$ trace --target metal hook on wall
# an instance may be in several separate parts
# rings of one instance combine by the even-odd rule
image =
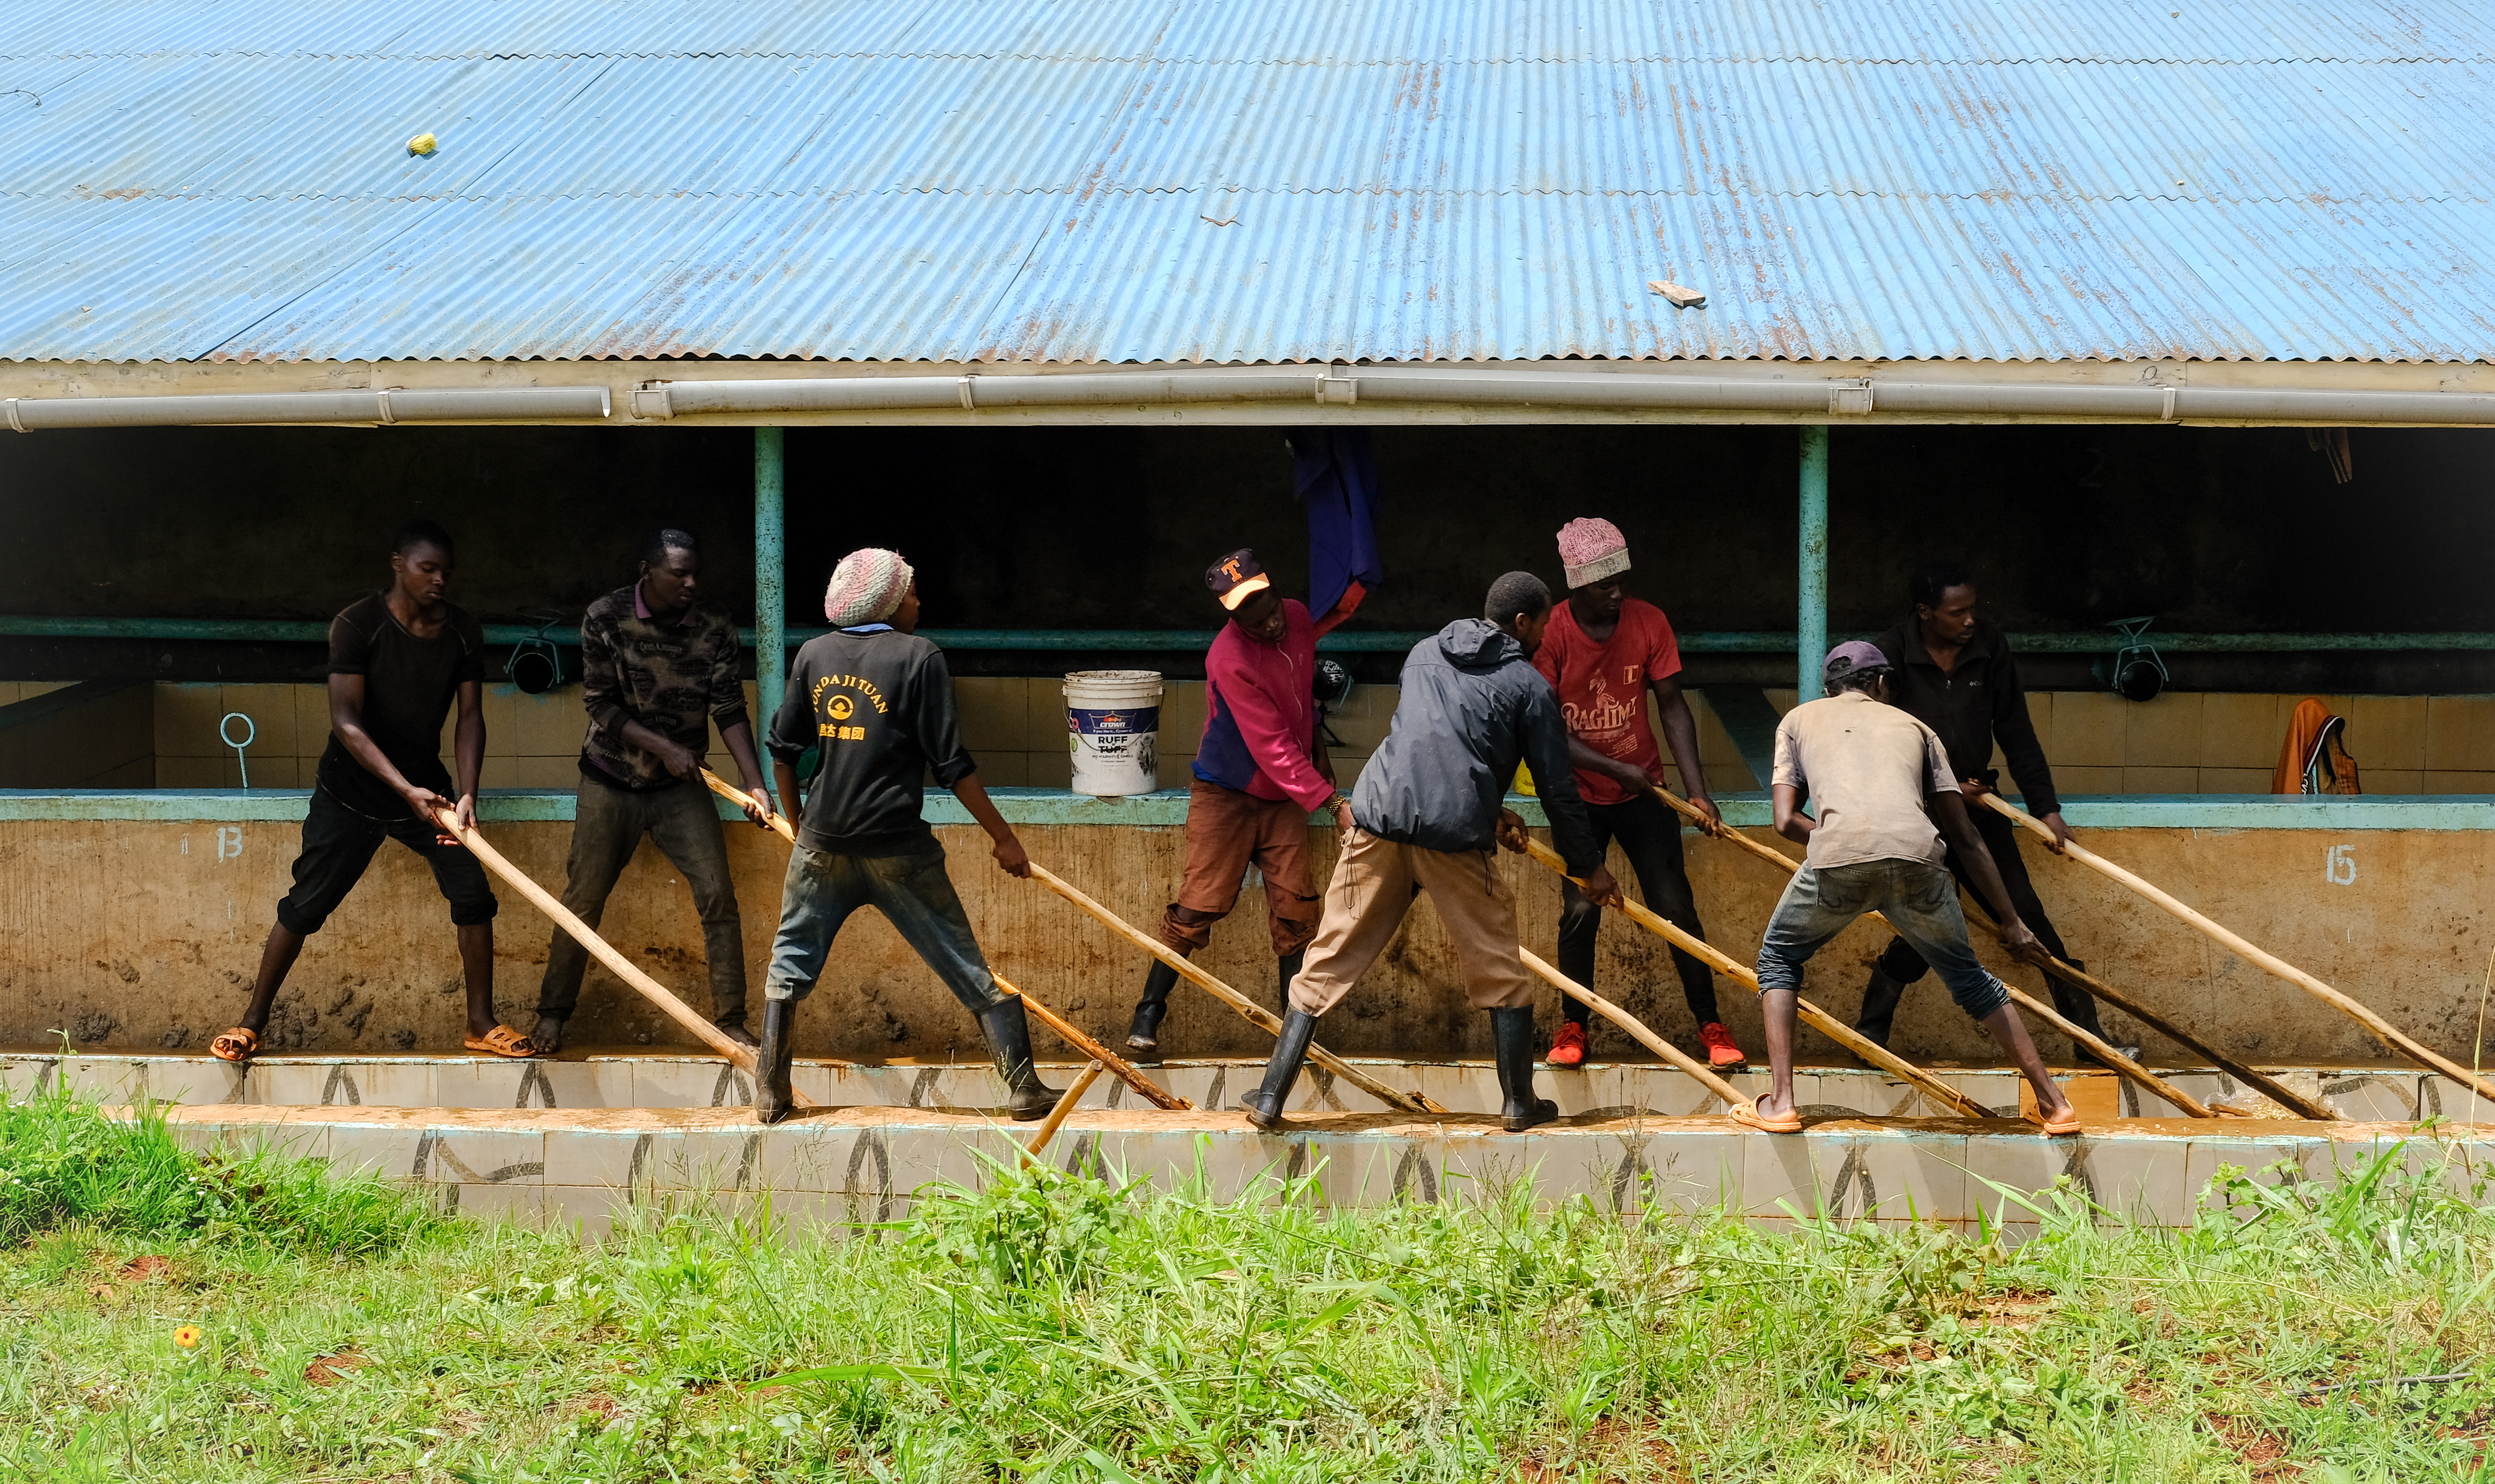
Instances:
[[[245,750],[256,738],[256,726],[248,715],[240,712],[229,712],[220,720],[219,734],[222,741],[236,751],[242,788],[247,790],[249,787]],[[230,736],[230,723],[239,718],[246,725],[246,736],[238,741]]]

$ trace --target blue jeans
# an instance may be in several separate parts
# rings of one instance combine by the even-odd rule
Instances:
[[[976,1013],[1004,1003],[947,874],[943,850],[932,841],[920,851],[889,856],[864,856],[794,848],[784,884],[783,915],[776,935],[765,995],[773,1001],[801,1000],[811,993],[823,970],[831,943],[849,916],[861,907],[876,907],[966,1006]]]
[[[1803,966],[1830,939],[1869,912],[1881,912],[1897,934],[1941,976],[1958,1006],[1980,1021],[2009,1004],[2008,990],[1976,959],[1952,875],[1941,866],[1888,858],[1821,870],[1805,867],[1789,881],[1764,936],[1756,968],[1762,991],[1802,989]]]

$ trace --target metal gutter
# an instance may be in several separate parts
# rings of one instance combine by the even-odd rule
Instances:
[[[0,615],[0,637],[97,638],[271,643],[325,643],[329,624],[320,621]],[[2152,630],[2147,637],[2161,652],[2270,654],[2428,651],[2495,651],[2495,633],[2336,633],[2162,634]],[[997,651],[1117,651],[1162,654],[1200,651],[1210,645],[1216,631],[922,629],[920,634],[946,649]],[[1794,654],[1796,634],[1776,632],[1686,632],[1677,636],[1683,653]],[[2014,647],[2030,654],[2110,654],[2122,641],[2110,633],[2083,631],[2012,634]],[[1319,641],[1321,651],[1390,653],[1405,651],[1429,635],[1421,631],[1338,631]],[[488,644],[513,643],[538,634],[532,625],[487,624],[483,629]],[[786,629],[784,642],[790,648],[828,632],[821,628]],[[577,643],[570,629],[559,628],[549,636],[559,644]],[[755,629],[739,631],[747,647],[757,645]]]
[[[1603,372],[1476,369],[1449,365],[1330,365],[1084,372],[651,381],[629,393],[629,415],[635,421],[846,414],[1284,406],[1567,411],[1740,416],[1774,415],[1845,422],[2017,417],[2211,424],[2495,425],[2495,393],[2195,386],[2150,381],[2117,386],[1852,378],[1734,379],[1631,369]],[[17,429],[204,425],[606,421],[617,410],[603,385],[98,396],[57,395],[0,398],[0,421]]]
[[[99,397],[70,396],[0,398],[0,421],[19,432],[54,428],[295,424],[390,425],[404,423],[605,420],[611,414],[611,397],[604,386],[414,389],[383,388],[336,391]]]
[[[2495,393],[2204,387],[2151,383],[2124,386],[1909,381],[1884,378],[1741,380],[1622,372],[1492,371],[1432,366],[1335,366],[892,377],[650,382],[631,393],[631,411],[637,419],[924,410],[976,411],[1302,402],[1316,406],[1399,405],[1792,415],[1850,420],[2003,416],[2209,424],[2261,423],[2495,425]]]

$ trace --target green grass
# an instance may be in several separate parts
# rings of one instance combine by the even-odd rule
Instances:
[[[430,1215],[413,1196],[274,1160],[201,1163],[151,1124],[118,1125],[57,1098],[0,1112],[0,1478],[565,1480],[2418,1480],[2479,1477],[2495,1418],[2495,1215],[2385,1164],[2333,1191],[2263,1187],[2231,1171],[2192,1231],[2157,1234],[2105,1220],[2065,1190],[2036,1199],[2043,1234],[2013,1252],[1934,1229],[1760,1232],[1718,1219],[1614,1221],[1581,1205],[1540,1211],[1526,1190],[1476,1190],[1436,1208],[1331,1213],[1305,1183],[1237,1202],[995,1170],[983,1191],[929,1190],[905,1222],[863,1234],[790,1232],[707,1214],[648,1212],[606,1243]],[[2451,1372],[2459,1381],[2311,1393],[2312,1385]]]

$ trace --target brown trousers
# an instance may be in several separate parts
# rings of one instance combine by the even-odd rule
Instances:
[[[1318,898],[1312,886],[1308,843],[1309,812],[1291,800],[1269,800],[1195,778],[1192,782],[1185,839],[1185,863],[1178,901],[1169,905],[1161,928],[1162,943],[1187,956],[1208,946],[1213,925],[1235,909],[1247,868],[1253,864],[1264,878],[1270,931],[1278,958],[1303,949],[1317,930]]]
[[[1322,921],[1289,995],[1293,1007],[1319,1016],[1341,1000],[1396,935],[1418,890],[1427,890],[1452,942],[1472,1005],[1482,1009],[1525,1007],[1534,1004],[1535,989],[1521,961],[1514,898],[1490,850],[1444,852],[1384,840],[1356,828],[1346,834],[1325,899]]]

